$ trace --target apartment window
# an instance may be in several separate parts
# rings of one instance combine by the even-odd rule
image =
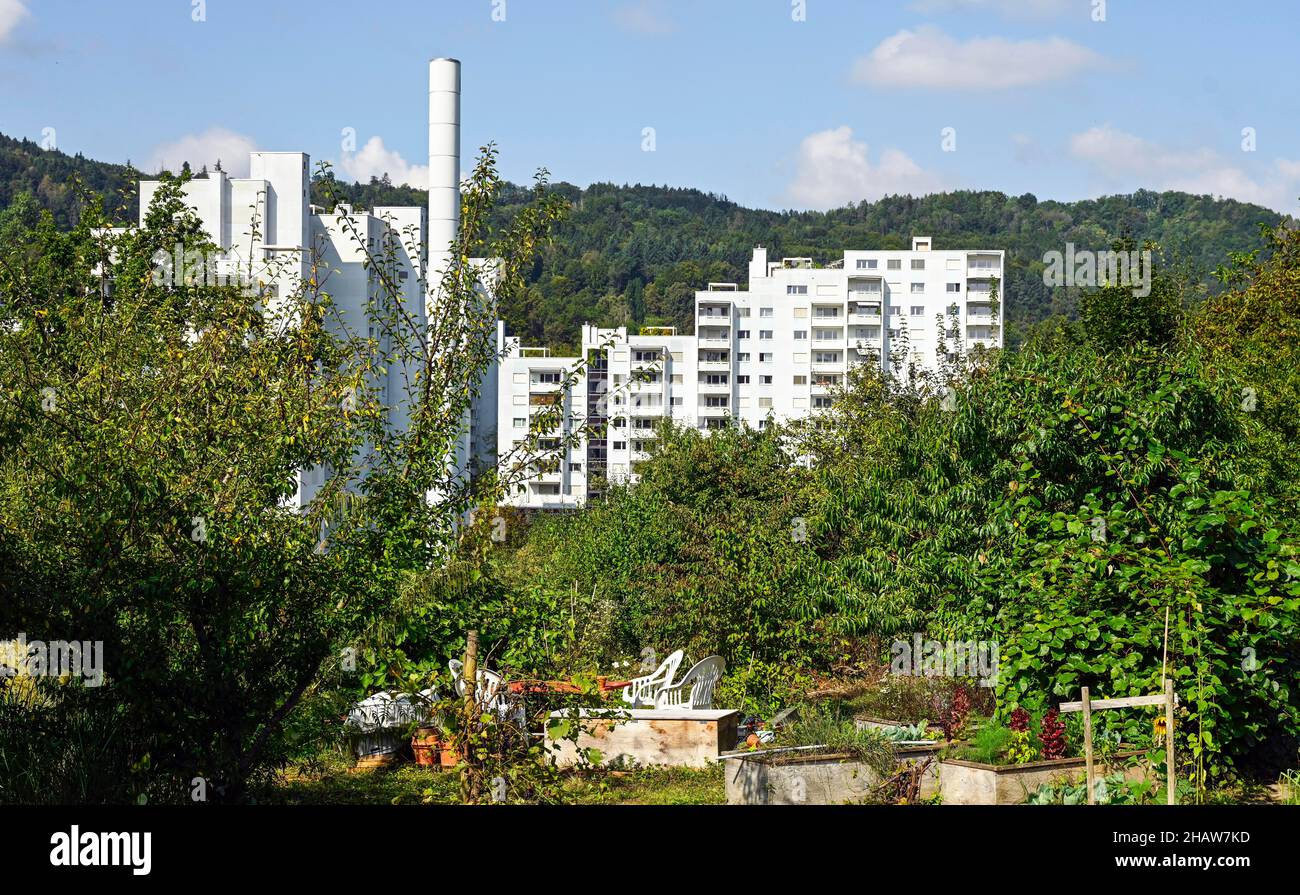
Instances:
[[[793,336],[794,340],[798,341],[802,341],[807,340],[807,330],[795,330]]]
[[[774,336],[774,331],[767,330],[769,331],[760,331],[759,338],[761,340],[772,340]]]
[[[925,314],[925,310],[924,306],[911,306],[910,312],[912,316],[922,316]]]
[[[760,308],[760,318],[772,318],[774,315],[774,308]]]
[[[750,353],[746,352],[739,352],[738,355],[738,362],[750,362]]]
[[[798,386],[802,386],[807,385],[808,380],[806,375],[795,375],[793,378],[793,385]]]
[[[787,295],[808,295],[808,289],[807,285],[787,285]]]
[[[672,374],[671,379],[672,384],[683,384],[683,374]]]
[[[888,308],[888,314],[891,316],[897,316],[901,315],[901,306],[890,305]]]
[[[916,271],[921,271],[925,270],[926,264],[925,259],[911,259],[911,270]]]
[[[796,318],[807,318],[808,314],[808,308],[804,307],[794,308],[793,315]]]
[[[948,283],[946,286],[946,291],[949,293],[961,293],[961,283]]]
[[[924,294],[925,290],[925,284],[923,283],[914,282],[910,284],[910,290],[911,294]]]
[[[812,405],[814,409],[826,409],[832,407],[833,403],[833,398],[826,396],[814,396]]]
[[[887,262],[887,270],[901,270],[901,259],[889,259]]]
[[[679,396],[671,398],[671,406],[676,407],[683,406],[683,398]]]
[[[582,463],[578,462],[571,462],[570,467],[571,471],[577,473],[582,472],[583,468]]]
[[[747,308],[739,308],[737,311],[738,317],[745,318],[749,318],[751,315],[751,309]]]
[[[760,353],[759,358],[759,363],[771,363],[773,360],[773,353]]]
[[[528,424],[527,418],[513,418],[513,427],[519,429],[526,428]]]
[[[737,383],[741,385],[746,385],[750,384],[750,375],[737,375]]]
[[[616,441],[612,443],[612,449],[616,451],[626,450],[627,445],[626,441]]]
[[[773,385],[773,375],[761,375],[760,378],[760,385]]]
[[[757,405],[761,408],[771,408],[773,405],[773,399],[770,397],[760,397]]]
[[[559,384],[561,381],[561,374],[558,372],[540,372],[537,377],[538,382],[542,384]]]
[[[750,338],[750,331],[746,330],[739,330],[738,333],[738,339],[745,340]]]
[[[857,269],[876,269],[878,263],[876,259],[859,259],[857,262]]]

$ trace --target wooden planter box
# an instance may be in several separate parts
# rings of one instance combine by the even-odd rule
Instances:
[[[956,759],[944,759],[938,764],[939,787],[944,805],[1007,805],[1024,803],[1032,792],[1045,784],[1076,783],[1086,778],[1086,760],[1082,757],[1032,762],[1018,765],[993,765]],[[1125,768],[1123,760],[1144,754],[1139,750],[1117,752],[1115,765],[1094,763],[1094,773],[1097,780],[1122,769],[1127,780],[1147,779],[1150,770],[1143,765]]]
[[[552,740],[548,729],[547,744],[552,749],[558,766],[567,766],[579,763],[579,750],[595,749],[601,752],[601,765],[707,767],[718,761],[722,754],[735,748],[738,736],[739,712],[732,710],[631,709],[627,710],[600,710],[582,709],[579,717],[580,731],[576,742],[566,739]],[[551,714],[551,720],[568,720],[572,713],[556,711]]]
[[[728,804],[757,805],[788,805],[801,804],[824,805],[863,802],[881,782],[879,775],[868,766],[845,755],[830,755],[790,749],[773,749],[744,753],[732,753],[724,757],[725,787]],[[894,752],[899,761],[912,763],[936,755],[941,745],[898,746]],[[931,765],[922,778],[920,794],[924,798],[931,796],[938,790],[937,763]]]

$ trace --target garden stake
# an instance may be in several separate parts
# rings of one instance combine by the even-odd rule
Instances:
[[[1085,685],[1082,689],[1082,708],[1085,737],[1084,741],[1086,768],[1086,779],[1088,804],[1095,805],[1094,780],[1093,747],[1090,690]]]

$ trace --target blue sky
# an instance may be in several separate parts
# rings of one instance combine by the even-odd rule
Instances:
[[[222,160],[235,173],[249,148],[306,151],[362,179],[379,172],[424,186],[426,65],[429,56],[452,55],[463,61],[465,152],[493,139],[508,178],[524,182],[541,165],[561,180],[661,183],[711,190],[751,206],[822,208],[893,193],[976,187],[1071,200],[1144,187],[1227,195],[1300,215],[1299,3],[1294,0],[1107,0],[1101,22],[1097,0],[543,0],[205,0],[0,0],[0,133],[54,140],[62,150],[141,166]],[[344,151],[345,128],[356,132],[356,152]],[[653,128],[653,151],[646,151],[645,128]]]

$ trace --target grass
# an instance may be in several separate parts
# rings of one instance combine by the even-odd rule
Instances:
[[[391,769],[353,770],[343,760],[333,758],[284,771],[273,788],[263,793],[259,801],[295,805],[459,805],[459,775],[405,764]],[[722,767],[718,765],[707,769],[662,768],[621,771],[571,771],[564,774],[561,793],[565,803],[588,805],[696,805],[725,803]]]

